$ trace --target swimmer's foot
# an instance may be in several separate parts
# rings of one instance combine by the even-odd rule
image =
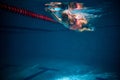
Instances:
[[[85,28],[79,29],[77,30],[81,32],[86,31],[94,31],[94,28],[92,27],[90,28]]]

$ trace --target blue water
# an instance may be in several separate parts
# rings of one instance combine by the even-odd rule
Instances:
[[[0,80],[26,80],[24,79],[31,80],[119,80],[118,75],[119,77],[120,71],[119,73],[120,54],[119,56],[120,50],[120,26],[118,20],[118,14],[119,14],[117,6],[114,1],[94,0],[81,0],[87,7],[96,8],[102,9],[102,13],[99,14],[104,14],[100,17],[90,22],[95,27],[95,31],[93,32],[77,32],[67,29],[62,25],[58,23],[53,23],[20,15],[1,10],[0,11],[2,20],[0,24],[2,28],[0,28],[0,57],[1,61],[0,68],[1,73],[3,74]],[[52,18],[52,16],[44,11],[44,4],[50,0],[43,1],[45,0],[23,0],[25,1],[19,0],[21,1],[13,0],[5,0],[2,2],[13,5],[33,11],[40,14],[46,15]],[[48,70],[48,68],[52,68],[52,70]],[[22,29],[21,28],[21,27],[26,27]],[[44,67],[45,68],[40,68],[40,67]],[[31,79],[26,79],[29,78]]]

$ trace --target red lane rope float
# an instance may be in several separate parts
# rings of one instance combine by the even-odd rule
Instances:
[[[52,19],[44,15],[34,13],[34,12],[27,10],[23,9],[13,6],[2,3],[0,3],[0,8],[5,10],[9,11],[20,14],[27,16],[34,17],[32,18],[37,18],[43,20],[53,22],[57,22]]]

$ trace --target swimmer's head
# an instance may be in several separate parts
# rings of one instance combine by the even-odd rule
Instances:
[[[64,22],[68,21],[68,14],[64,13],[62,13],[62,21]]]

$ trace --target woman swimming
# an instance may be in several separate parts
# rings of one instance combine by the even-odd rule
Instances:
[[[48,5],[47,10],[51,12],[51,13],[55,18],[58,22],[64,25],[66,25],[64,26],[72,30],[81,31],[81,32],[84,31],[94,31],[88,27],[83,27],[83,25],[87,25],[88,22],[84,15],[81,14],[76,12],[76,10],[81,10],[83,7],[84,6],[80,3],[74,2],[70,2],[66,7],[66,9],[62,9],[61,7],[63,3],[59,2],[52,2],[48,4],[45,4],[47,7]]]

